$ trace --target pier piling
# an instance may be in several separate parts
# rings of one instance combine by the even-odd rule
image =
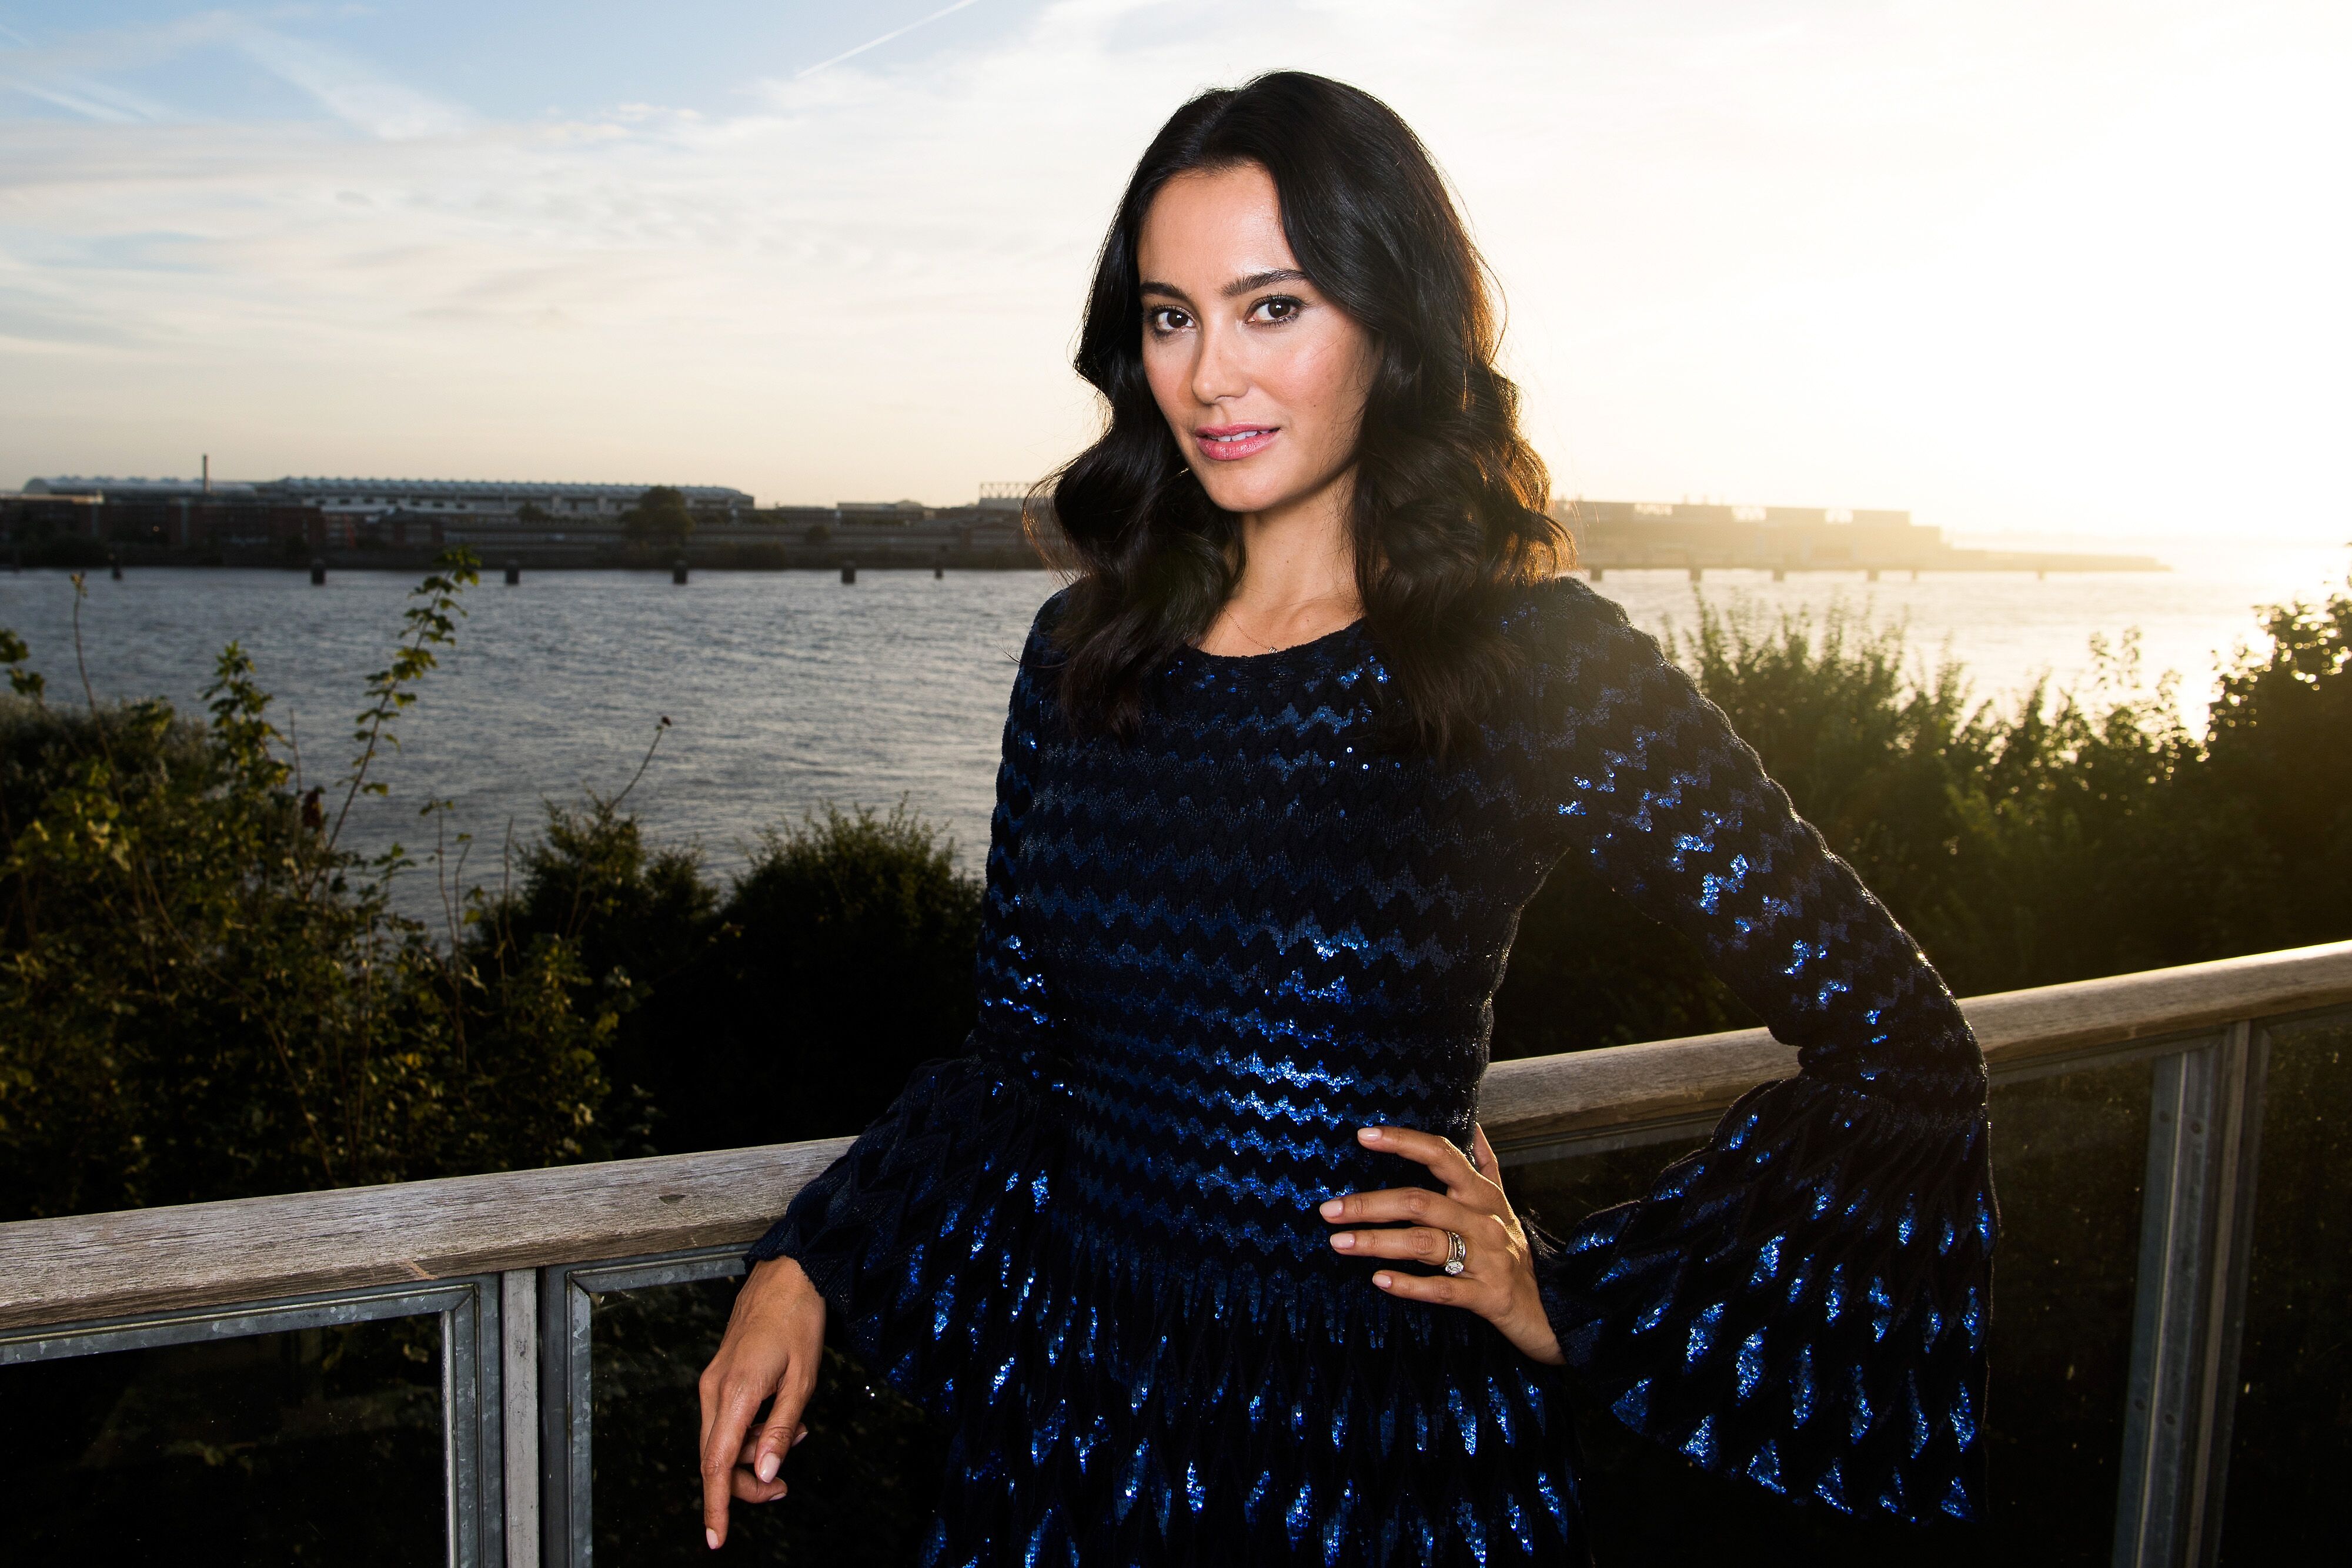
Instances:
[[[1771,570],[1771,580],[1775,582],[1781,582],[1785,581],[1787,574],[1785,568],[1776,568]]]
[[[1879,580],[1879,572],[1877,569],[1867,569],[1866,573],[1866,581],[1874,583]]]
[[[504,566],[504,580],[507,585],[519,585],[521,580],[521,569],[519,559],[510,557]]]
[[[856,580],[857,566],[853,560],[843,564],[840,570],[840,581],[844,584],[855,584]]]
[[[1697,565],[1692,565],[1688,570],[1688,580],[1696,585],[1703,580],[1704,568]]]
[[[112,580],[119,581],[122,580],[124,576],[122,565],[119,555],[110,553],[110,577]]]
[[[310,566],[310,580],[312,585],[324,585],[327,580],[327,569],[323,558],[313,557]]]
[[[682,555],[674,560],[672,577],[673,584],[683,585],[688,582],[688,566],[686,559]]]
[[[1590,582],[1598,583],[1604,580],[1604,569],[1596,566],[1590,569]]]

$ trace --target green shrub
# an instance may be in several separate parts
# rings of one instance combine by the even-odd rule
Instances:
[[[2202,743],[2178,719],[2173,676],[2145,684],[2136,634],[2094,643],[2095,670],[2084,690],[2053,695],[2042,685],[2007,704],[1972,703],[1957,665],[1912,674],[1904,627],[1871,627],[1843,610],[1777,617],[1700,604],[1696,634],[1666,644],[1827,840],[1911,932],[1960,994],[2024,988],[2352,936],[2352,598],[2336,594],[2321,606],[2293,604],[2266,612],[2267,648],[2244,653],[2225,679]],[[1711,977],[1692,945],[1632,910],[1577,863],[1564,863],[1526,911],[1496,1011],[1495,1054],[1515,1056],[1690,1034],[1753,1021]]]
[[[446,943],[390,908],[388,883],[413,863],[397,848],[371,862],[338,846],[336,833],[392,724],[453,628],[457,593],[473,576],[461,559],[425,582],[393,663],[373,679],[331,821],[325,788],[302,789],[247,656],[234,643],[221,655],[201,726],[157,702],[54,708],[16,638],[0,643],[15,687],[0,706],[0,1216],[15,1218],[394,1180],[584,1157],[604,1152],[597,1121],[612,1012],[597,1008],[575,947],[559,937]]]

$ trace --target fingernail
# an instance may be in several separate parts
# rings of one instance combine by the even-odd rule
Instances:
[[[767,1482],[774,1479],[780,1467],[780,1456],[772,1452],[761,1454],[757,1465],[757,1475],[761,1481]]]
[[[1351,1249],[1355,1244],[1355,1239],[1351,1232],[1342,1232],[1333,1236],[1332,1244],[1338,1249]]]
[[[719,1537],[715,1530],[706,1528],[707,1547],[710,1550],[714,1551],[719,1548]]]
[[[809,1429],[803,1425],[796,1432],[793,1440],[794,1446],[806,1439],[809,1435]]]
[[[1381,1134],[1380,1130],[1375,1127],[1366,1127],[1360,1130],[1360,1137],[1363,1142],[1371,1143],[1379,1141]]]
[[[1391,1276],[1384,1271],[1374,1275],[1374,1281],[1377,1286],[1385,1289],[1390,1287],[1392,1282]]]
[[[1343,1205],[1340,1200],[1335,1198],[1320,1204],[1320,1212],[1326,1218],[1338,1218],[1343,1211]]]

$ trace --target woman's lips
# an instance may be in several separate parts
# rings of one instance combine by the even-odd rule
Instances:
[[[1212,460],[1224,462],[1236,461],[1264,450],[1276,436],[1279,427],[1253,425],[1197,427],[1192,433],[1197,449]]]

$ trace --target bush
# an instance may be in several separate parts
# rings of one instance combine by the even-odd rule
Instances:
[[[2028,691],[2007,706],[1971,703],[1956,665],[1913,676],[1903,627],[1872,628],[1842,611],[1777,618],[1700,605],[1696,635],[1666,644],[1830,842],[1913,934],[1957,992],[1975,995],[2352,936],[2352,597],[2336,594],[2321,606],[2289,604],[2264,615],[2267,649],[2244,652],[2225,679],[2202,743],[2179,722],[2172,675],[2146,685],[2135,635],[2094,643],[2095,672],[2084,692]],[[1682,938],[1635,913],[1579,865],[1566,862],[1526,910],[1496,1011],[1494,1053],[1512,1057],[1686,1034],[1752,1022]]]
[[[953,846],[902,802],[887,813],[825,806],[792,828],[768,831],[723,894],[701,878],[698,855],[647,847],[636,821],[611,802],[593,800],[584,810],[550,807],[548,836],[524,855],[519,891],[487,906],[483,927],[513,943],[528,934],[563,939],[622,1009],[612,1057],[616,1123],[651,1109],[650,1146],[667,1152],[754,1145],[853,1132],[881,1113],[921,1059],[958,1052],[976,1014],[971,976],[979,927],[980,883],[955,869]]]
[[[220,657],[202,726],[159,702],[54,709],[18,639],[0,639],[15,691],[0,702],[0,1218],[26,1217],[402,1179],[593,1156],[604,1151],[596,1118],[612,1013],[595,1008],[575,946],[556,936],[509,941],[491,932],[449,946],[389,908],[389,881],[412,864],[397,848],[371,862],[338,847],[335,832],[397,714],[452,631],[457,593],[473,576],[462,559],[425,581],[394,662],[375,677],[354,736],[359,747],[331,824],[325,788],[302,789],[246,654],[233,643]]]

